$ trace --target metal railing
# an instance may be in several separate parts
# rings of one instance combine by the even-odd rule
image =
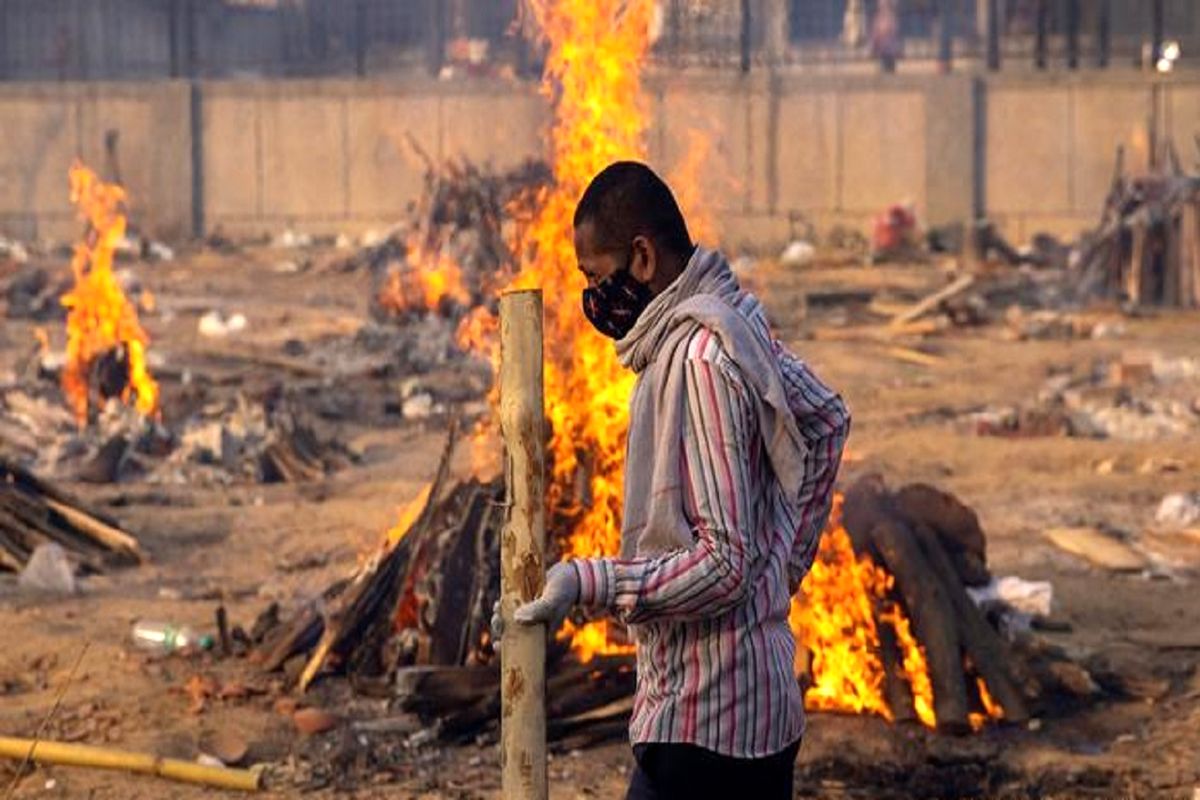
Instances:
[[[514,23],[519,0],[0,0],[0,80],[129,80],[171,77],[221,78],[247,76],[361,76],[403,71],[533,74],[539,45],[523,40]],[[1200,0],[658,0],[652,56],[660,65],[749,71],[762,68],[907,70],[923,64],[942,69],[1082,69],[1112,67],[1181,68],[1200,64]]]

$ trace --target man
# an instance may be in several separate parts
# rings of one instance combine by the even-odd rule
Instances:
[[[580,200],[574,218],[576,255],[588,285],[582,296],[585,315],[600,332],[615,339],[619,360],[639,376],[631,399],[620,557],[569,560],[550,568],[542,596],[514,612],[517,622],[558,624],[574,605],[606,610],[629,625],[637,644],[638,679],[630,732],[637,763],[627,797],[639,800],[670,798],[791,798],[794,761],[804,729],[802,699],[793,671],[794,639],[787,622],[790,598],[809,567],[830,508],[831,493],[850,419],[843,402],[771,338],[760,302],[740,288],[723,256],[693,244],[678,205],[665,183],[644,164],[619,161],[596,176]]]

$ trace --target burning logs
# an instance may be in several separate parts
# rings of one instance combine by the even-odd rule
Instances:
[[[987,582],[981,531],[974,515],[952,497],[925,485],[912,485],[892,495],[879,476],[865,476],[846,491],[844,522],[857,551],[871,555],[895,577],[894,589],[912,621],[916,636],[926,654],[938,729],[960,734],[969,730],[973,700],[986,707],[977,682],[968,682],[969,677],[983,679],[990,697],[995,699],[1009,722],[1028,719],[1027,705],[1011,669],[1012,659],[1004,643],[966,593],[964,585]]]
[[[46,543],[58,543],[81,567],[97,573],[111,566],[140,563],[143,559],[143,554],[136,539],[122,529],[115,521],[8,461],[0,459],[0,569],[21,570],[37,547]]]
[[[975,514],[953,496],[922,483],[891,491],[879,477],[867,477],[850,486],[824,537],[817,563],[802,589],[793,628],[797,636],[797,672],[811,709],[877,714],[897,722],[917,721],[947,733],[964,734],[989,719],[1019,722],[1029,718],[1032,705],[1039,715],[1082,700],[1076,689],[1087,671],[1029,634],[1009,645],[965,591],[989,583],[983,531]],[[327,588],[321,600],[267,634],[256,657],[271,671],[291,662],[300,691],[325,674],[346,673],[358,690],[391,694],[403,710],[417,713],[445,741],[495,740],[501,716],[501,677],[489,639],[488,619],[501,588],[497,569],[505,505],[503,480],[449,482],[450,440],[434,481],[402,530],[354,575]],[[560,747],[577,747],[622,735],[629,717],[635,678],[633,655],[627,651],[587,658],[558,632],[548,640],[546,660],[546,736]],[[828,671],[863,668],[878,678],[864,680],[860,688],[874,694],[849,696]],[[841,589],[862,580],[867,593],[858,597]]]

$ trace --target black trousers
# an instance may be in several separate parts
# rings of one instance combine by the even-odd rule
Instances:
[[[756,800],[792,800],[794,764],[800,745],[798,741],[783,751],[763,758],[745,759],[724,756],[694,745],[659,743],[635,745],[634,752],[637,763],[625,800],[725,800],[729,798],[752,798]]]

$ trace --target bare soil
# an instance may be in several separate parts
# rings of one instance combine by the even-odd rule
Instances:
[[[803,294],[825,288],[856,287],[917,295],[940,282],[933,267],[847,267],[766,272],[755,278],[785,338],[847,397],[855,418],[843,480],[877,469],[893,483],[927,481],[950,490],[978,511],[988,536],[992,572],[1053,582],[1057,614],[1072,630],[1044,636],[1082,658],[1099,653],[1168,683],[1168,694],[1157,700],[1110,700],[1019,729],[996,727],[962,741],[868,719],[814,714],[796,767],[799,797],[1117,796],[1191,798],[1200,780],[1200,604],[1188,568],[1154,576],[1108,574],[1049,545],[1041,532],[1052,525],[1104,525],[1140,535],[1165,492],[1200,490],[1200,449],[1195,438],[1148,442],[1050,438],[1010,439],[974,436],[952,421],[959,409],[1032,398],[1051,370],[1138,349],[1170,356],[1200,355],[1200,315],[1167,313],[1123,321],[1125,334],[1116,339],[1018,342],[1002,339],[996,327],[958,331],[930,341],[943,362],[925,367],[897,360],[879,343],[803,339],[814,321],[801,313]],[[0,581],[0,733],[32,736],[66,690],[43,735],[194,760],[214,731],[237,735],[249,744],[248,762],[268,764],[268,796],[463,798],[498,797],[498,771],[493,747],[403,747],[399,737],[355,733],[349,721],[385,714],[385,700],[352,698],[338,680],[319,684],[305,701],[334,711],[346,721],[328,733],[305,738],[279,709],[283,677],[262,675],[243,659],[150,658],[131,650],[128,633],[135,618],[163,619],[211,628],[215,607],[223,601],[232,621],[247,627],[271,600],[292,608],[353,568],[432,474],[445,436],[442,421],[402,419],[382,409],[397,398],[399,378],[364,378],[352,385],[298,378],[274,367],[251,365],[240,380],[247,386],[308,380],[316,392],[353,394],[368,411],[338,421],[339,434],[364,454],[363,462],[312,485],[151,486],[134,483],[73,487],[139,533],[153,560],[143,567],[87,578],[81,595],[69,598],[30,597],[9,580]],[[197,317],[208,307],[245,313],[249,328],[220,346],[278,353],[286,340],[348,339],[367,318],[367,275],[323,270],[321,253],[302,253],[315,267],[281,272],[275,266],[296,253],[252,250],[229,254],[195,253],[166,264],[131,266],[158,298],[158,312],[145,318],[156,351],[171,367],[214,368],[199,354],[213,345],[196,334]],[[214,791],[117,773],[49,766],[32,769],[15,782],[15,798],[199,798]],[[556,755],[551,765],[552,798],[621,797],[632,761],[626,744],[616,744]],[[0,376],[14,370],[33,342],[32,324],[8,320],[0,333]],[[186,687],[203,688],[201,676],[228,690],[197,705]],[[164,381],[166,417],[189,389],[174,379]],[[0,793],[16,778],[15,765],[0,761]],[[1175,458],[1184,468],[1139,470]],[[51,324],[51,340],[61,347],[63,332]]]

